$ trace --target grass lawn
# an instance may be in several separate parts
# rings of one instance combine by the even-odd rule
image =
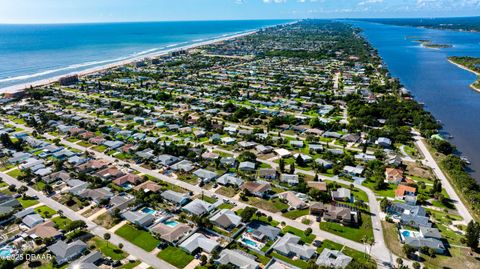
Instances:
[[[282,231],[284,233],[291,233],[301,238],[302,241],[306,243],[312,243],[316,237],[314,234],[311,234],[307,236],[305,235],[304,231],[298,229],[290,226],[286,226]]]
[[[273,221],[268,221],[268,217],[264,216],[258,217],[255,215],[254,215],[251,220],[257,220],[268,224],[275,227],[279,225],[279,222],[273,219],[271,220]],[[239,215],[242,213],[243,209],[240,209],[236,211],[236,214]]]
[[[44,218],[49,218],[56,214],[58,212],[45,205],[43,205],[36,208],[35,207],[35,212],[36,212],[42,216]]]
[[[53,218],[52,219],[52,220],[56,225],[58,229],[60,229],[64,230],[68,224],[69,225],[72,221],[69,218],[65,217],[58,216]]]
[[[309,214],[309,209],[305,209],[301,210],[294,210],[284,213],[283,216],[288,218],[291,219],[296,219],[298,218]]]
[[[96,146],[92,148],[94,150],[98,152],[102,152],[101,153],[105,151],[107,148],[107,147],[103,145],[98,145],[100,146]]]
[[[20,176],[25,174],[17,168],[18,169],[15,169],[7,173],[10,176],[14,178],[18,178]]]
[[[294,260],[291,259],[275,252],[273,252],[272,251],[271,256],[283,261],[287,263],[298,267],[302,269],[306,269],[308,267],[308,263],[307,262],[300,259]]]
[[[231,204],[224,203],[222,204],[216,208],[220,209],[232,209],[234,206]]]
[[[149,252],[153,250],[160,242],[159,240],[155,238],[148,232],[143,230],[139,230],[129,224],[125,224],[114,233],[122,237],[128,241]]]
[[[135,261],[133,262],[129,262],[120,267],[120,269],[132,269],[136,267],[140,264],[142,263],[139,261]]]
[[[39,201],[35,199],[25,199],[22,197],[16,199],[19,201],[23,208],[27,208],[35,205],[39,203]]]
[[[77,145],[87,148],[91,147],[93,145],[85,141],[81,141],[77,143]]]
[[[93,245],[104,255],[110,257],[114,260],[121,260],[127,257],[129,255],[123,251],[119,248],[113,244],[109,242],[98,237],[95,237],[90,240],[89,245]]]
[[[370,259],[370,256],[364,253],[359,251],[337,243],[329,240],[324,240],[319,248],[317,248],[317,252],[320,253],[326,248],[336,250],[342,250],[343,253],[351,257],[357,261],[363,264],[365,264],[372,263],[370,264],[375,265],[374,261]]]
[[[396,186],[393,184],[389,184],[388,187],[382,190],[375,190],[374,186],[375,184],[374,182],[367,180],[366,180],[361,184],[371,189],[377,196],[388,197],[394,198],[395,196],[395,192]]]
[[[93,221],[97,224],[106,228],[109,229],[115,226],[119,222],[115,222],[114,217],[113,219],[112,215],[107,212],[99,216],[95,219]]]
[[[234,188],[230,187],[227,187],[223,186],[216,190],[215,193],[228,197],[233,197],[235,196],[237,192]]]
[[[170,246],[168,246],[168,247],[159,252],[158,257],[163,260],[173,265],[178,268],[183,268],[187,266],[194,258],[193,256],[187,253],[181,249],[176,247]]]
[[[320,229],[343,237],[357,242],[361,242],[365,238],[374,238],[373,233],[371,221],[371,217],[365,213],[361,213],[362,221],[362,225],[357,228],[345,226],[334,222],[320,222]]]

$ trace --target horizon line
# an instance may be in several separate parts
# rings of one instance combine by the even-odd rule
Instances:
[[[212,19],[178,20],[159,20],[117,21],[100,21],[78,22],[33,22],[29,23],[7,22],[0,22],[0,25],[64,25],[71,24],[69,25],[92,24],[111,24],[134,23],[146,23],[169,22],[212,22],[219,21],[217,22],[226,21],[270,21],[281,20],[290,21],[307,20],[311,19],[316,20],[351,20],[374,19],[426,19],[461,18],[479,18],[480,16],[442,16],[438,17],[336,17],[314,18],[291,18],[251,19]]]

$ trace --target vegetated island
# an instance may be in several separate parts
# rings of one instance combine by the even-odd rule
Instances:
[[[421,43],[422,46],[427,48],[438,49],[449,48],[453,47],[452,45],[448,44],[436,44],[431,42],[431,40],[421,39],[417,40],[414,41],[420,43]]]
[[[364,19],[358,19],[356,20],[393,25],[404,26],[444,30],[462,31],[467,32],[480,32],[480,16],[474,17],[460,17],[438,18],[392,18],[388,19],[384,18]]]
[[[464,56],[463,57],[455,56],[450,56],[452,57],[448,57],[449,62],[456,65],[461,68],[476,74],[478,78],[475,82],[470,85],[472,89],[476,90],[476,91],[480,92],[480,58]]]

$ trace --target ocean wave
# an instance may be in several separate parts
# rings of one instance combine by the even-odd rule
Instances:
[[[166,51],[175,47],[187,44],[193,44],[213,40],[216,38],[220,38],[234,35],[239,33],[229,33],[212,38],[204,38],[176,43],[160,47],[154,48],[149,49],[133,53],[127,56],[104,60],[95,61],[91,61],[82,63],[74,64],[59,68],[46,70],[31,74],[22,75],[11,77],[0,78],[0,83],[5,83],[15,81],[22,81],[45,76],[66,71],[80,69],[85,69],[88,67],[95,67],[100,66],[104,64],[108,64],[122,61],[134,59],[143,55],[148,55],[159,52]]]

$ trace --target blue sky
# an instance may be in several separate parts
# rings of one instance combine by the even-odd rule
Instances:
[[[480,0],[0,0],[0,23],[46,23],[144,21],[199,20],[270,19],[325,18],[368,17],[435,17],[458,16],[475,16],[480,14]]]

